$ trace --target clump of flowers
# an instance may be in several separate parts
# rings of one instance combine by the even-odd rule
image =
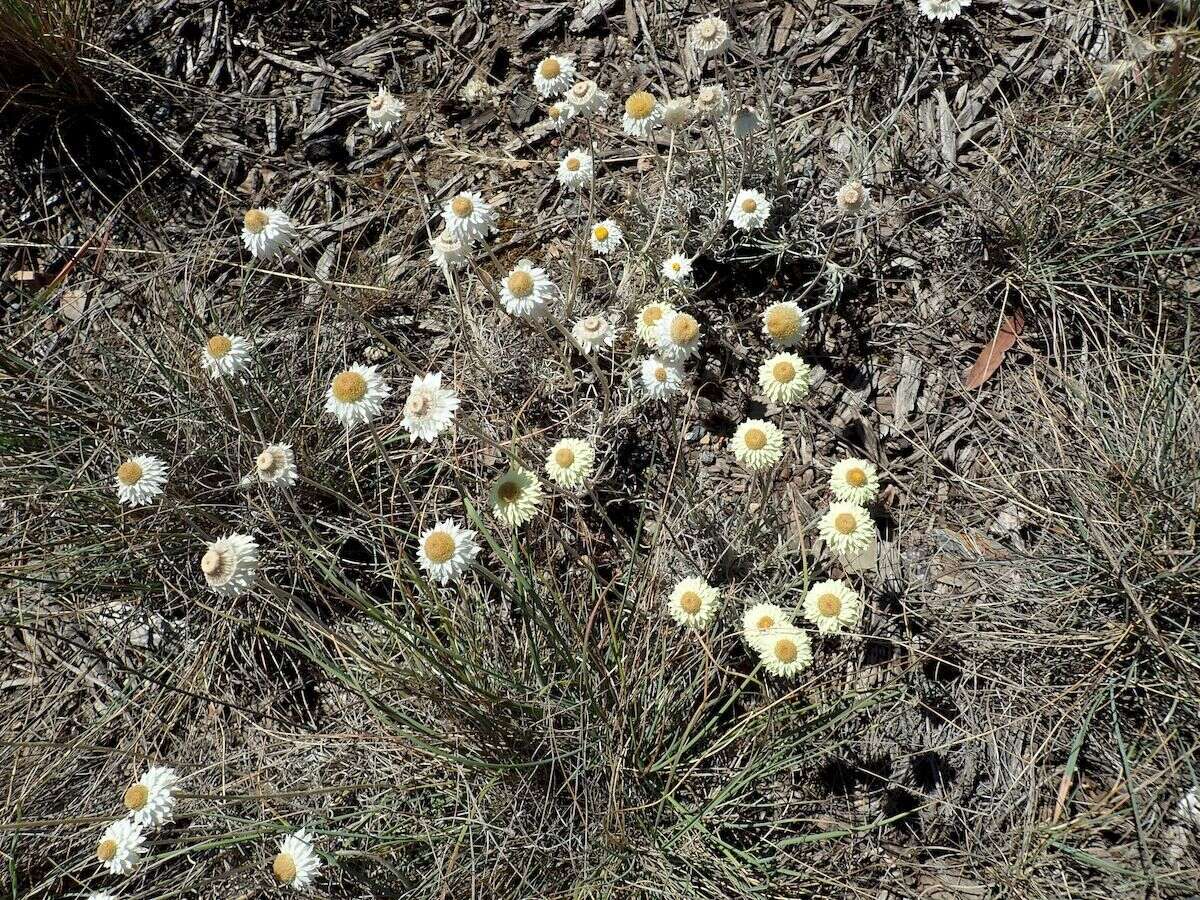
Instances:
[[[683,254],[678,252],[670,255],[663,261],[661,269],[663,277],[670,282],[681,286],[691,280],[692,272],[692,261]]]
[[[709,16],[695,23],[689,31],[689,42],[694,52],[702,59],[708,56],[714,56],[723,52],[730,44],[729,28],[723,20],[715,16]]]
[[[641,363],[641,376],[644,388],[651,400],[662,400],[681,389],[683,381],[683,372],[679,367],[652,355]]]
[[[296,483],[298,476],[291,444],[271,444],[265,447],[255,459],[255,474],[260,481],[274,486],[291,487]]]
[[[468,244],[474,244],[485,238],[496,229],[497,216],[490,204],[477,192],[462,192],[449,199],[443,207],[443,216],[446,230],[455,237]]]
[[[720,591],[699,577],[689,577],[681,580],[675,585],[668,598],[668,610],[672,618],[680,625],[698,629],[702,629],[708,626],[719,610],[721,597]]]
[[[815,626],[823,634],[832,634],[858,625],[862,611],[862,602],[857,592],[839,579],[821,581],[814,584],[807,593],[803,606],[805,618]]]
[[[750,472],[761,472],[774,466],[782,459],[783,449],[783,435],[779,428],[772,423],[756,419],[749,419],[742,423],[735,432],[731,442],[732,451],[740,464]]]
[[[549,478],[557,485],[568,490],[577,490],[590,478],[594,469],[596,454],[592,445],[586,441],[565,437],[553,446],[547,456],[544,468]]]
[[[156,766],[148,768],[140,778],[126,790],[123,796],[123,804],[130,812],[132,820],[142,828],[155,827],[172,822],[177,801],[176,793],[180,777],[173,768]]]
[[[919,9],[926,18],[937,21],[946,21],[956,18],[964,8],[971,5],[971,0],[919,0]]]
[[[207,584],[214,592],[223,597],[234,597],[248,592],[256,580],[258,560],[258,545],[253,537],[245,534],[233,533],[208,544],[200,562],[200,568]]]
[[[762,318],[764,335],[780,346],[789,347],[799,342],[807,325],[806,317],[798,305],[790,300],[773,304],[764,311]]]
[[[860,181],[849,181],[839,188],[836,195],[836,201],[838,209],[845,213],[856,214],[865,211],[869,206],[870,202],[869,193]]]
[[[811,368],[796,354],[783,352],[771,356],[759,367],[758,374],[759,385],[762,392],[771,402],[786,406],[803,399],[810,390]]]
[[[391,393],[391,389],[374,366],[356,364],[335,376],[332,380],[327,394],[325,406],[326,411],[334,416],[347,428],[370,421],[382,412],[382,403]]]
[[[366,112],[368,123],[372,129],[387,134],[402,120],[405,107],[404,102],[384,87],[380,86],[378,93],[368,101]]]
[[[251,208],[245,215],[243,221],[242,240],[245,247],[254,258],[265,261],[273,258],[290,247],[298,235],[297,230],[287,214],[274,207]]]
[[[280,848],[272,863],[272,871],[277,881],[282,885],[287,885],[297,890],[304,889],[311,884],[321,866],[320,860],[313,848],[313,838],[306,830],[302,829],[288,836],[281,842]]]
[[[743,637],[749,646],[757,651],[761,645],[763,639],[778,627],[792,624],[791,616],[775,603],[759,603],[751,606],[743,613],[742,622],[742,631]]]
[[[109,824],[104,831],[96,849],[96,858],[103,868],[113,875],[127,875],[135,869],[146,851],[143,827],[130,819],[123,819]]]
[[[876,467],[866,459],[848,458],[835,464],[831,472],[830,485],[833,495],[840,501],[865,506],[875,499],[879,490],[879,479]]]
[[[603,255],[608,255],[620,247],[623,239],[623,232],[618,223],[611,219],[606,219],[592,226],[590,237],[590,246],[594,251]]]
[[[659,126],[662,120],[662,108],[653,95],[646,91],[637,91],[626,99],[622,121],[623,132],[632,137],[646,139],[652,136],[653,130]]]
[[[251,345],[246,338],[234,335],[218,334],[210,337],[202,348],[201,361],[203,366],[212,378],[235,375],[245,370],[249,364]]]
[[[790,624],[775,627],[760,639],[759,648],[760,659],[766,672],[776,677],[793,678],[811,665],[812,659],[811,641],[806,633]]]
[[[572,82],[577,72],[572,58],[564,55],[552,55],[543,59],[536,68],[533,77],[534,86],[540,95],[545,98],[564,92]]]
[[[493,484],[490,497],[493,514],[502,522],[512,527],[517,527],[527,522],[536,514],[542,499],[542,490],[540,480],[531,472],[519,466],[511,469]]]
[[[531,261],[522,259],[502,281],[500,293],[502,304],[508,313],[515,316],[527,318],[539,318],[545,314],[548,302],[557,296],[558,290],[544,269],[534,266]]]
[[[121,463],[116,470],[115,477],[117,495],[120,503],[134,507],[146,505],[163,492],[167,477],[167,466],[158,456],[148,455],[135,455]]]
[[[771,209],[771,204],[760,191],[749,189],[745,189],[738,192],[732,203],[728,214],[730,220],[738,230],[754,230],[762,227],[768,219]]]
[[[664,359],[677,365],[698,353],[701,337],[701,329],[696,319],[688,313],[672,311],[660,319],[654,335],[654,344]]]
[[[612,322],[607,316],[599,315],[592,315],[579,319],[572,328],[572,336],[584,353],[593,353],[605,348],[613,347],[616,336],[616,330]]]
[[[431,442],[450,426],[460,401],[453,389],[442,387],[442,374],[437,371],[421,376],[414,376],[411,389],[404,407],[404,414],[401,424],[409,432],[410,442],[420,439]]]
[[[581,148],[577,148],[568,152],[559,163],[557,174],[558,182],[568,189],[577,189],[589,183],[593,174],[593,160],[591,154]]]
[[[635,329],[639,338],[652,345],[656,342],[657,331],[660,323],[665,317],[674,312],[674,308],[669,304],[661,302],[653,302],[642,307],[638,314]]]
[[[475,540],[475,532],[458,526],[452,519],[447,519],[421,534],[418,552],[418,563],[431,579],[442,585],[459,578],[478,554],[479,547]]]
[[[847,559],[852,559],[872,545],[876,538],[876,529],[867,511],[857,504],[845,502],[833,502],[819,521],[819,531],[822,537],[834,552]]]

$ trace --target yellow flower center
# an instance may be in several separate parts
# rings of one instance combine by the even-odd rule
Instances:
[[[273,862],[272,868],[275,878],[281,883],[290,883],[297,877],[297,867],[295,861],[291,855],[281,851],[275,858]]]
[[[698,27],[698,32],[701,37],[707,40],[713,39],[717,33],[717,24],[711,19],[706,19],[701,22]]]
[[[657,382],[664,383],[668,380],[668,373],[665,367],[660,365],[654,372],[654,377]]]
[[[332,381],[332,392],[335,399],[342,403],[357,403],[363,399],[367,391],[367,382],[363,375],[350,369],[337,375]]]
[[[222,568],[222,557],[221,553],[214,549],[210,549],[201,557],[200,566],[203,573],[210,576],[214,575]]]
[[[224,335],[214,335],[208,339],[206,346],[210,356],[216,359],[224,358],[232,349],[232,342],[230,338]]]
[[[630,119],[641,120],[647,118],[654,110],[656,103],[655,98],[647,91],[637,91],[626,100],[625,110]]]
[[[500,500],[507,504],[511,504],[517,501],[520,497],[522,493],[522,486],[514,480],[508,480],[500,484],[497,489],[497,494]]]
[[[559,467],[565,469],[571,467],[575,460],[575,455],[572,450],[566,447],[559,447],[554,454],[554,460]]]
[[[550,119],[556,120],[560,117],[561,113],[560,107],[556,104],[548,107],[547,113]]]
[[[673,261],[671,264],[671,268],[673,272],[679,273],[682,269],[682,263],[678,261]]]
[[[742,201],[741,206],[742,211],[748,214],[755,212],[758,206],[757,201],[753,198],[747,197]]]
[[[118,850],[118,844],[114,839],[106,838],[99,842],[96,853],[97,859],[101,862],[109,862],[114,858]]]
[[[434,531],[426,539],[424,545],[425,554],[430,561],[437,564],[444,563],[451,559],[456,549],[454,539],[447,533],[440,531]]]
[[[259,471],[268,472],[274,468],[275,464],[275,457],[269,450],[265,450],[256,457],[256,466]]]
[[[143,476],[144,471],[141,465],[133,460],[128,460],[119,466],[117,472],[117,476],[120,482],[127,486],[132,486],[138,483]]]
[[[845,477],[847,482],[854,487],[861,488],[867,484],[867,475],[863,469],[855,467],[847,471]]]
[[[798,654],[797,647],[793,640],[786,638],[782,638],[777,641],[775,645],[774,652],[777,659],[781,662],[787,664],[793,663],[796,659]]]
[[[838,616],[841,610],[841,601],[834,593],[825,593],[818,598],[818,607],[821,614],[827,617],[834,617]]]
[[[744,441],[747,448],[754,451],[761,450],[767,444],[767,437],[765,431],[759,428],[749,428],[745,434]]]
[[[126,808],[132,811],[137,811],[144,808],[149,798],[149,791],[147,787],[140,783],[135,783],[127,789],[123,798],[123,802]]]
[[[451,210],[458,218],[465,218],[471,215],[474,210],[474,205],[471,199],[464,195],[458,195],[451,202]]]
[[[801,323],[800,316],[790,307],[778,306],[768,311],[765,323],[769,334],[774,338],[782,340],[789,339],[798,333]]]
[[[507,280],[507,285],[510,292],[514,297],[521,298],[525,298],[531,295],[534,289],[534,278],[527,272],[519,270],[512,273]]]
[[[542,61],[541,66],[541,74],[544,79],[553,79],[558,77],[561,73],[561,67],[558,61],[554,57],[549,57]]]
[[[255,208],[248,211],[244,217],[244,226],[247,231],[253,234],[261,233],[265,229],[269,223],[269,216],[264,210]]]
[[[695,615],[700,611],[702,604],[702,600],[698,593],[694,591],[686,591],[680,599],[680,605],[683,610],[690,615]]]
[[[769,614],[764,614],[757,620],[756,627],[758,630],[763,631],[769,630],[775,626],[775,620],[773,616]]]
[[[609,229],[602,225],[597,225],[594,230],[594,236],[597,241],[603,242],[607,240],[610,234]]]
[[[839,514],[835,517],[834,524],[836,530],[843,535],[851,535],[857,528],[857,518],[851,513],[844,512]]]
[[[795,378],[796,372],[795,366],[789,362],[785,361],[779,361],[772,367],[772,375],[775,381],[784,384],[790,383]]]
[[[663,309],[659,306],[651,306],[644,309],[641,315],[643,324],[647,326],[654,326],[660,321],[664,313]]]
[[[571,172],[577,172],[581,166],[581,161],[576,157],[568,157],[565,162],[566,169]]]
[[[696,320],[688,314],[679,314],[674,317],[670,324],[670,333],[673,341],[680,344],[686,344],[695,340],[698,335],[699,327]]]

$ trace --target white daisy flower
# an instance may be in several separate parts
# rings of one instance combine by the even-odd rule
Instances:
[[[497,216],[490,204],[477,192],[466,191],[458,194],[447,201],[443,207],[443,216],[446,230],[463,242],[473,244],[485,238],[492,232],[496,230]]]
[[[259,481],[278,487],[293,487],[298,478],[291,444],[268,444],[255,458],[255,474]]]
[[[661,318],[655,332],[653,343],[664,359],[678,365],[698,353],[701,339],[701,329],[696,319],[686,312],[672,311]]]
[[[764,637],[780,626],[792,624],[791,616],[775,603],[759,603],[751,606],[744,611],[742,618],[742,630],[743,636],[749,646],[755,650],[759,648]]]
[[[558,296],[558,290],[544,269],[533,266],[531,261],[522,259],[505,278],[502,283],[500,293],[503,306],[509,314],[520,317],[539,318],[545,314],[548,302]]]
[[[869,193],[860,181],[850,181],[840,187],[836,195],[836,203],[839,210],[846,213],[855,214],[863,212],[869,208],[870,202]]]
[[[654,129],[658,127],[662,120],[662,108],[653,95],[646,91],[636,91],[625,101],[622,125],[625,134],[636,138],[645,139],[651,137]]]
[[[554,445],[547,456],[544,468],[549,478],[560,487],[569,490],[577,490],[591,475],[594,468],[596,453],[592,445],[582,440],[570,438],[564,438]]]
[[[255,259],[269,260],[288,248],[296,239],[298,232],[288,215],[279,209],[271,207],[250,209],[244,216],[242,235],[243,244]]]
[[[736,458],[748,471],[759,472],[775,466],[783,456],[783,435],[780,429],[772,423],[756,419],[749,419],[739,425],[731,441],[731,448]]]
[[[729,219],[738,230],[752,230],[760,228],[764,225],[770,214],[772,205],[762,193],[756,190],[748,189],[739,191],[729,209]]]
[[[643,307],[638,313],[636,325],[636,333],[640,339],[653,345],[656,339],[658,327],[663,318],[671,314],[675,311],[671,305],[663,302],[653,302]]]
[[[971,0],[919,0],[919,11],[930,20],[943,21],[954,19],[961,13],[963,9],[971,5]]]
[[[681,253],[673,253],[663,261],[661,269],[663,277],[674,284],[682,284],[690,280],[692,273],[692,261]]]
[[[444,228],[430,243],[431,253],[429,260],[439,265],[445,270],[449,271],[463,267],[469,259],[470,253],[470,244]]]
[[[812,659],[811,641],[806,633],[793,625],[782,625],[769,632],[760,639],[758,650],[764,669],[770,674],[777,677],[792,678],[811,665]]]
[[[867,510],[857,504],[839,501],[831,504],[828,510],[820,520],[819,529],[821,536],[836,554],[851,560],[870,546],[876,539],[876,528]]]
[[[706,628],[719,611],[721,596],[720,591],[699,577],[688,577],[679,581],[672,590],[668,600],[668,612],[678,625],[699,629]]]
[[[689,98],[685,96],[670,99],[662,105],[662,125],[672,131],[677,132],[686,129],[690,124],[694,116],[692,104]]]
[[[592,226],[590,240],[591,248],[596,252],[606,255],[619,248],[623,239],[623,232],[618,223],[611,219],[606,219]]]
[[[839,579],[821,581],[814,584],[807,593],[803,607],[805,617],[823,634],[831,634],[839,632],[845,628],[853,629],[857,626],[861,617],[863,605],[858,593]]]
[[[533,83],[540,96],[544,98],[566,91],[571,84],[576,74],[576,69],[572,58],[564,55],[550,55],[541,61],[536,68],[533,77]]]
[[[550,104],[547,108],[547,118],[552,128],[556,131],[561,131],[565,127],[566,123],[573,115],[573,110],[571,106],[564,102],[557,102]]]
[[[130,819],[123,819],[107,825],[96,850],[96,858],[107,871],[116,875],[127,875],[135,869],[146,851],[143,827]]]
[[[731,131],[736,139],[745,140],[760,128],[761,121],[756,111],[750,107],[742,107],[733,114],[730,123]]]
[[[641,376],[643,384],[650,398],[654,400],[661,400],[681,389],[683,381],[683,372],[679,367],[652,356],[641,362]]]
[[[849,458],[839,462],[833,466],[830,481],[831,491],[838,500],[864,506],[873,501],[878,494],[880,483],[876,467],[865,459]]]
[[[694,105],[697,114],[713,120],[724,117],[728,111],[728,102],[724,89],[718,84],[710,84],[701,86],[696,95]]]
[[[764,311],[762,318],[764,335],[780,346],[789,347],[799,342],[807,325],[807,318],[797,304],[791,301],[774,303]]]
[[[372,130],[380,131],[385,134],[389,133],[396,124],[402,120],[405,107],[404,102],[381,85],[377,94],[371,98],[367,105],[366,112],[368,122]]]
[[[175,807],[177,802],[176,791],[180,779],[173,768],[156,766],[148,768],[141,778],[126,790],[123,797],[123,803],[130,812],[134,822],[143,828],[156,827],[173,821]]]
[[[404,407],[404,414],[401,424],[410,434],[410,441],[415,442],[418,438],[430,442],[450,426],[460,401],[453,389],[442,387],[442,374],[437,371],[421,376],[414,376],[412,386]]]
[[[200,562],[200,567],[208,586],[219,595],[226,597],[234,597],[248,592],[255,582],[258,562],[258,545],[253,537],[245,534],[232,533],[207,545]]]
[[[540,480],[532,472],[520,467],[514,467],[507,472],[492,485],[490,499],[493,514],[499,520],[512,527],[520,526],[532,518],[537,511],[542,499],[542,490]]]
[[[785,352],[776,354],[769,358],[759,367],[758,376],[760,390],[773,404],[788,405],[804,398],[810,390],[811,368],[797,355]]]
[[[572,328],[572,336],[584,353],[590,354],[613,346],[616,336],[616,329],[610,319],[602,315],[593,315],[579,319]]]
[[[333,377],[326,399],[325,410],[333,415],[347,428],[370,421],[381,413],[383,401],[391,394],[391,389],[375,367],[357,364]]]
[[[590,182],[593,174],[593,160],[591,154],[580,148],[576,148],[567,153],[558,165],[557,176],[558,181],[565,187],[569,189],[581,188]]]
[[[306,830],[302,829],[288,836],[281,842],[279,851],[272,862],[272,871],[277,881],[282,885],[288,885],[297,890],[303,889],[310,885],[321,867],[321,862],[313,848],[313,838]]]
[[[563,96],[563,100],[570,108],[572,116],[579,115],[603,115],[607,108],[608,100],[608,95],[599,89],[598,85],[592,80],[585,79],[575,83]]]
[[[692,48],[700,58],[717,55],[727,49],[730,44],[729,28],[723,20],[715,16],[710,16],[693,24],[689,31],[689,42]]]
[[[146,505],[163,492],[167,477],[167,469],[165,463],[154,455],[134,455],[118,466],[115,477],[117,494],[120,503],[135,507]]]
[[[201,361],[203,366],[212,378],[218,379],[224,376],[237,374],[247,369],[249,362],[251,345],[248,340],[240,336],[217,334],[208,339],[202,350]]]
[[[443,585],[460,577],[480,551],[475,539],[475,531],[461,528],[450,518],[421,533],[418,556],[419,565],[427,574],[429,578]]]

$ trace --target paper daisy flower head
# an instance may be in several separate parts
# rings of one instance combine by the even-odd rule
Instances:
[[[545,314],[548,302],[558,296],[558,290],[544,269],[533,266],[531,261],[522,259],[516,266],[503,280],[500,292],[502,304],[508,313],[515,316],[529,318],[539,318]]]
[[[718,119],[725,116],[728,112],[728,103],[724,89],[719,84],[709,84],[701,87],[697,93],[694,103],[695,110],[698,115],[711,119]]]
[[[852,458],[839,461],[832,469],[830,481],[831,490],[837,500],[865,506],[874,500],[879,490],[879,479],[876,467],[867,460]]]
[[[802,361],[800,357],[790,353],[779,353],[766,360],[759,368],[758,373],[759,385],[762,392],[771,402],[781,405],[789,405],[802,399],[809,393],[811,368]]]
[[[772,205],[762,193],[756,190],[748,189],[739,191],[729,209],[729,219],[738,230],[753,230],[763,227],[769,217]]]
[[[779,428],[772,423],[756,419],[750,419],[740,424],[731,441],[732,450],[739,463],[747,470],[753,472],[760,472],[775,466],[783,456],[783,434]]]
[[[491,488],[490,499],[493,515],[502,522],[513,527],[519,526],[530,520],[537,511],[542,499],[542,490],[540,480],[532,472],[520,467],[514,467],[498,479]]]
[[[103,868],[115,875],[127,875],[135,869],[146,851],[143,827],[130,819],[123,819],[107,825],[96,848],[96,858]]]
[[[608,95],[599,89],[598,85],[592,80],[585,79],[577,82],[563,95],[563,100],[570,108],[572,116],[602,115],[608,107]]]
[[[791,624],[776,627],[761,638],[758,649],[764,669],[773,676],[785,678],[793,678],[812,664],[811,640],[805,632]]]
[[[690,125],[694,117],[694,113],[691,101],[688,97],[677,97],[669,100],[662,104],[662,125],[675,132],[685,129]]]
[[[691,280],[692,273],[692,261],[681,253],[673,253],[663,261],[661,269],[663,277],[668,281],[681,286]]]
[[[862,611],[862,602],[858,594],[841,580],[823,580],[814,584],[807,593],[803,605],[805,618],[815,626],[823,634],[831,634],[839,632],[845,628],[854,628],[858,625]]]
[[[592,445],[585,441],[571,438],[564,438],[554,445],[547,456],[544,468],[549,478],[560,487],[570,490],[576,490],[590,477],[594,469],[596,454]]]
[[[863,212],[869,207],[870,202],[869,193],[860,181],[851,181],[841,186],[838,190],[836,196],[836,203],[839,210],[846,213],[855,214]]]
[[[302,829],[288,836],[281,842],[279,851],[272,862],[272,870],[275,878],[282,885],[288,885],[297,890],[305,888],[312,883],[321,866],[321,862],[314,850],[312,837],[306,830]]]
[[[839,501],[833,503],[819,521],[819,531],[822,537],[834,552],[845,558],[853,558],[871,545],[876,540],[876,528],[866,509],[857,504]]]
[[[202,364],[211,377],[219,378],[240,373],[248,367],[250,357],[251,343],[243,337],[223,334],[216,334],[208,339],[202,349],[201,358]]]
[[[701,339],[700,325],[692,315],[684,312],[672,311],[661,318],[655,331],[654,344],[663,358],[678,365],[698,353]]]
[[[381,85],[377,94],[371,98],[367,104],[366,114],[369,125],[372,129],[386,134],[390,132],[395,125],[402,120],[405,107],[404,102]]]
[[[496,229],[497,216],[489,203],[477,192],[466,191],[458,194],[448,200],[443,207],[443,216],[446,230],[465,243],[473,244],[485,238]]]
[[[270,260],[291,246],[298,235],[296,228],[287,214],[276,208],[270,207],[252,208],[244,214],[242,240],[244,245],[254,258],[262,260]]]
[[[919,10],[928,19],[938,21],[947,21],[955,18],[961,13],[963,9],[971,5],[971,0],[919,0]]]
[[[347,428],[370,421],[381,413],[383,401],[390,395],[391,389],[374,367],[357,364],[335,376],[332,380],[327,394],[325,406],[326,411],[334,416]]]
[[[775,629],[792,623],[790,615],[777,605],[770,603],[758,603],[747,608],[743,614],[742,621],[742,634],[748,645],[757,650],[763,638]]]
[[[689,30],[689,42],[692,48],[700,58],[717,55],[726,50],[730,43],[730,35],[728,25],[721,19],[715,16],[710,16],[695,23]]]
[[[612,347],[615,341],[616,329],[610,319],[602,315],[593,315],[579,319],[572,328],[572,336],[584,353],[590,354],[606,348]]]
[[[707,627],[719,610],[721,597],[720,591],[699,577],[687,577],[678,582],[670,593],[668,601],[668,609],[671,616],[679,625],[699,629]]]
[[[430,246],[431,250],[430,261],[439,265],[447,271],[458,269],[466,264],[470,255],[470,243],[456,236],[447,229],[443,229],[440,233],[431,240]]]
[[[292,487],[298,479],[298,473],[295,464],[291,444],[269,444],[255,457],[255,474],[259,481],[273,486],[284,487]]]
[[[129,787],[123,795],[124,806],[128,809],[134,822],[144,828],[155,827],[172,822],[177,801],[176,794],[179,778],[174,768],[156,766],[148,768],[140,779]]]
[[[799,342],[807,325],[807,318],[797,304],[791,301],[774,303],[765,310],[762,317],[763,327],[763,334],[776,344],[785,347],[793,346]]]
[[[664,399],[680,390],[683,383],[683,371],[677,366],[652,355],[641,363],[641,376],[644,388],[651,399],[656,400]]]
[[[623,231],[613,219],[606,219],[592,226],[590,237],[590,245],[594,251],[603,255],[608,255],[620,247],[623,239]]]
[[[674,312],[674,308],[669,304],[661,302],[652,302],[641,309],[638,314],[636,324],[636,332],[639,338],[652,345],[656,340],[658,326],[663,318]]]
[[[255,582],[258,562],[258,546],[254,538],[245,534],[233,533],[208,544],[200,560],[200,568],[208,586],[219,595],[225,597],[234,597],[248,592]]]
[[[593,160],[591,154],[580,148],[576,148],[567,153],[558,165],[557,176],[558,181],[565,187],[571,189],[578,189],[589,183],[593,174]]]
[[[475,540],[475,531],[460,528],[452,519],[447,519],[421,534],[419,539],[418,562],[430,579],[442,585],[459,578],[478,554],[479,547]]]
[[[576,68],[571,57],[562,55],[550,55],[543,59],[536,68],[533,75],[533,83],[540,96],[544,98],[562,93],[568,89],[576,75]]]
[[[550,104],[547,108],[547,119],[552,128],[556,131],[561,131],[565,126],[567,121],[571,118],[573,111],[569,104],[562,102],[557,102]]]
[[[134,507],[146,505],[163,492],[167,477],[167,469],[165,463],[154,455],[137,455],[129,458],[119,465],[115,474],[116,489],[119,502]]]
[[[404,407],[403,426],[409,433],[411,442],[420,439],[431,442],[450,426],[460,401],[454,390],[442,386],[442,374],[438,371],[421,376],[414,376],[412,386]]]
[[[624,114],[622,120],[622,126],[625,134],[636,138],[645,139],[651,137],[653,130],[661,124],[663,112],[661,106],[652,94],[646,91],[637,91],[628,97],[624,105]]]

